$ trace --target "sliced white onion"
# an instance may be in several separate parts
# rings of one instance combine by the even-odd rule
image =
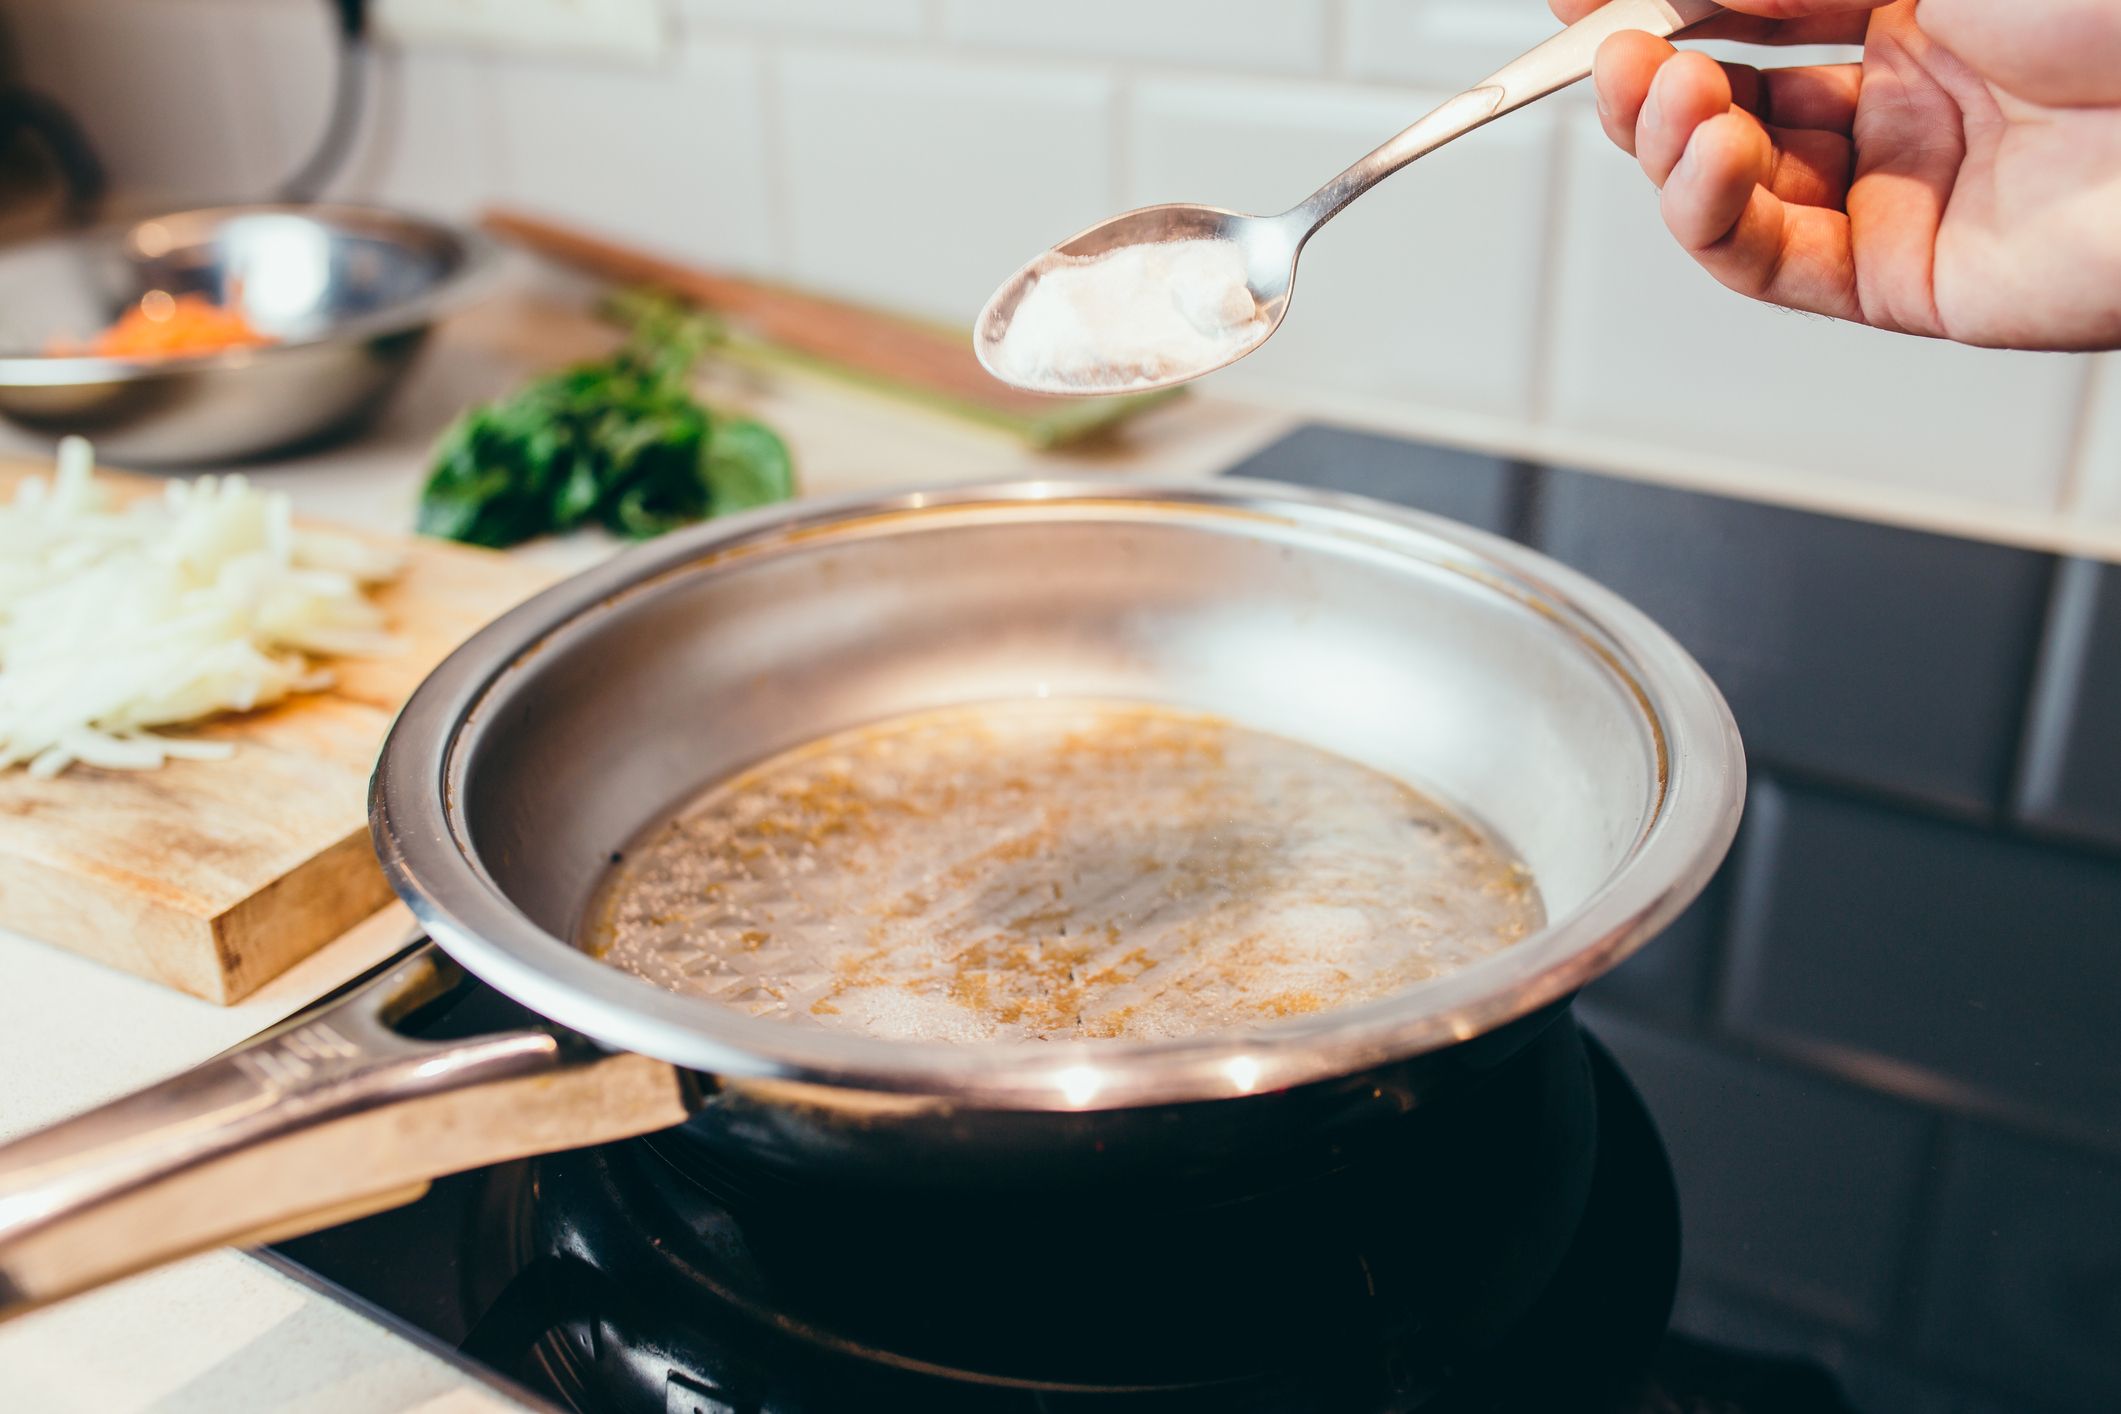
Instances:
[[[381,655],[398,648],[363,591],[397,572],[397,556],[358,540],[294,528],[287,496],[253,489],[241,475],[169,483],[164,495],[113,508],[93,478],[93,453],[84,439],[67,437],[60,445],[53,479],[27,481],[0,511],[0,768],[27,762],[33,775],[52,776],[75,762],[116,769],[152,769],[169,758],[212,759],[229,754],[229,744],[162,738],[150,730],[223,712],[244,711],[327,685],[331,676],[311,664],[308,654]]]

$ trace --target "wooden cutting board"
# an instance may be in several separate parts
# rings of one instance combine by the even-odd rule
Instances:
[[[372,593],[405,651],[387,658],[331,660],[335,686],[264,710],[203,723],[189,734],[236,743],[235,755],[221,761],[172,761],[157,771],[129,772],[74,766],[50,780],[33,780],[21,769],[0,771],[0,925],[221,1004],[234,1002],[385,905],[391,895],[369,847],[365,795],[373,764],[394,714],[430,669],[477,628],[556,579],[556,572],[485,550],[408,537],[398,578]],[[117,495],[160,494],[161,480],[98,472]],[[49,474],[49,464],[0,461],[0,499],[25,476]]]

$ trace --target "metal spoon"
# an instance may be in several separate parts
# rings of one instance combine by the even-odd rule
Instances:
[[[1722,12],[1711,0],[1614,0],[1514,61],[1480,84],[1441,105],[1323,186],[1307,200],[1282,214],[1264,218],[1190,203],[1151,206],[1112,217],[1038,256],[1001,285],[982,310],[975,327],[974,344],[983,366],[1003,380],[1035,392],[1082,395],[1145,390],[1188,381],[1234,362],[1266,342],[1286,314],[1300,253],[1311,236],[1336,214],[1387,176],[1470,131],[1589,76],[1598,47],[1614,33],[1637,29],[1663,38]],[[1050,271],[1129,247],[1183,240],[1229,241],[1240,251],[1255,315],[1243,325],[1243,341],[1230,344],[1202,366],[1153,370],[1107,365],[1066,380],[1012,366],[999,352],[1024,296]],[[1140,290],[1140,298],[1169,298],[1153,285]],[[1135,292],[1116,291],[1130,301]],[[1242,309],[1243,296],[1230,292]]]

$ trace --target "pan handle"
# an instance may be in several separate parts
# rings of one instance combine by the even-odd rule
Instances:
[[[372,979],[200,1066],[109,1104],[0,1147],[0,1321],[147,1268],[223,1244],[259,1245],[394,1207],[418,1198],[433,1178],[495,1162],[652,1132],[681,1122],[697,1104],[696,1084],[673,1066],[641,1056],[609,1052],[558,1028],[536,1028],[451,1041],[419,1041],[395,1031],[393,1023],[463,982],[461,970],[424,939],[384,965]]]

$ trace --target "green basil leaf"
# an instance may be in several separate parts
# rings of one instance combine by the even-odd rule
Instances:
[[[496,547],[597,521],[630,538],[657,534],[714,514],[779,500],[791,493],[793,480],[786,448],[767,428],[747,421],[719,422],[691,396],[688,380],[700,352],[719,335],[714,320],[659,296],[637,305],[628,343],[610,359],[575,366],[534,379],[512,396],[466,412],[438,440],[417,516],[423,532]]]
[[[753,420],[724,418],[715,424],[708,442],[704,471],[713,514],[728,514],[789,499],[795,493],[792,459],[784,441],[767,426]]]
[[[578,448],[567,461],[566,468],[554,490],[551,519],[555,529],[570,529],[585,523],[594,513],[604,494],[604,481],[598,459]]]

